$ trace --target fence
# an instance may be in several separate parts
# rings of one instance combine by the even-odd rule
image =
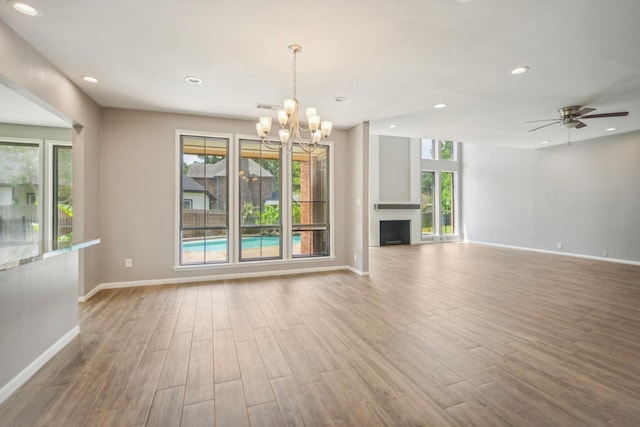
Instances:
[[[183,234],[182,232],[184,238],[201,238],[207,236],[226,236],[227,218],[226,212],[222,211],[213,210],[183,209],[183,222],[182,220]],[[216,230],[194,229],[188,230],[193,227],[204,227],[211,228],[220,227],[226,230]]]

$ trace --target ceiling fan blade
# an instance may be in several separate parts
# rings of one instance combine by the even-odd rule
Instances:
[[[615,113],[609,113],[597,114],[581,116],[580,119],[600,118],[611,117],[619,117],[626,116],[630,113],[626,112],[617,112]]]
[[[557,121],[560,119],[555,118],[553,119],[546,119],[530,121],[524,122],[527,123],[532,123],[548,121]]]
[[[552,123],[549,123],[530,130],[527,132],[531,132],[542,128],[556,124],[558,124],[560,121],[557,120]]]
[[[586,107],[581,109],[572,115],[575,117],[578,117],[589,113],[596,110],[594,109],[596,108],[590,108]]]
[[[587,126],[586,124],[580,121],[578,121],[578,124],[574,127],[577,129],[582,128]]]

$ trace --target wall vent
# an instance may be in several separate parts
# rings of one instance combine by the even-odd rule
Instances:
[[[270,110],[274,111],[279,109],[280,108],[279,105],[265,104],[261,103],[257,103],[256,106],[257,109]]]

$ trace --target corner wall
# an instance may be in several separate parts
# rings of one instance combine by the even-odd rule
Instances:
[[[354,258],[349,260],[349,265],[361,274],[367,274],[369,270],[368,251],[368,240],[369,218],[368,210],[369,202],[368,192],[369,180],[369,123],[365,122],[356,126],[348,131],[347,135],[348,139],[349,158],[352,162],[347,166],[349,187],[350,189],[347,202],[349,223],[349,234],[346,240],[348,245],[348,255]]]
[[[469,144],[465,144],[463,175],[465,190],[463,197],[465,230],[469,240],[589,256],[640,262],[640,228],[637,223],[640,218],[640,132],[634,132],[535,150],[529,150]]]

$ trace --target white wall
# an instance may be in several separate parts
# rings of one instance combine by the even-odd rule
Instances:
[[[464,216],[463,222],[470,240],[591,256],[612,258],[640,262],[640,135],[640,131],[626,134],[614,135],[583,142],[532,150],[466,144],[462,175],[465,188],[463,196]],[[562,242],[562,249],[557,247],[558,242]]]

